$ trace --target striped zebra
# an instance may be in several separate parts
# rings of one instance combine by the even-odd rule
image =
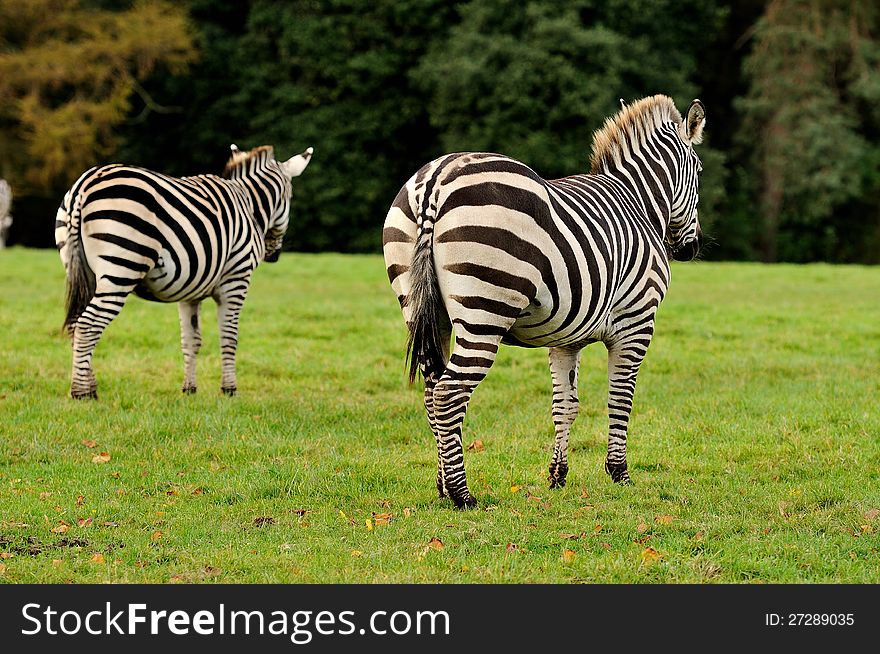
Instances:
[[[92,354],[105,328],[117,316],[131,292],[151,301],[178,302],[185,375],[182,392],[196,392],[196,357],[201,345],[200,302],[210,296],[217,303],[222,365],[222,392],[233,396],[237,390],[235,366],[239,317],[253,271],[260,261],[277,261],[289,219],[292,178],[301,175],[311,159],[312,148],[283,162],[276,161],[271,145],[241,152],[235,145],[222,176],[210,175],[176,178],[141,168],[117,164],[94,167],[83,174],[67,192],[55,219],[55,239],[67,276],[67,313],[64,326],[73,340],[72,398],[97,398],[97,385],[92,366]]]
[[[630,483],[626,460],[626,437],[637,373],[653,334],[655,312],[667,289],[670,275],[669,259],[692,260],[703,240],[697,217],[699,160],[692,146],[701,142],[706,113],[700,100],[693,100],[684,120],[669,97],[656,95],[625,106],[594,135],[590,173],[546,181],[524,164],[502,155],[489,153],[456,153],[439,158],[422,167],[399,192],[384,222],[383,241],[387,272],[409,328],[410,382],[420,370],[425,379],[424,406],[438,449],[437,490],[461,508],[476,504],[467,487],[462,450],[462,424],[471,394],[489,371],[501,343],[527,347],[547,347],[553,387],[552,412],[556,443],[550,466],[550,487],[561,487],[566,483],[569,431],[578,411],[577,381],[580,349],[599,340],[607,347],[609,439],[605,470],[615,482]]]

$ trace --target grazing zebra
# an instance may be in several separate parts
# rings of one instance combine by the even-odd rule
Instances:
[[[312,148],[281,163],[275,160],[272,146],[262,146],[246,152],[232,145],[232,153],[222,176],[210,175],[176,178],[141,168],[116,164],[91,168],[80,177],[64,197],[55,222],[55,236],[67,277],[67,313],[64,326],[73,339],[72,398],[97,398],[97,384],[92,368],[92,354],[105,328],[117,316],[131,292],[151,301],[178,302],[185,376],[182,391],[188,393],[196,392],[196,357],[201,345],[199,314],[201,301],[210,296],[217,302],[222,366],[221,390],[229,396],[237,393],[235,363],[239,316],[254,269],[260,261],[277,261],[289,219],[292,178],[301,175],[311,159]]]
[[[476,504],[467,487],[462,450],[462,424],[471,394],[488,373],[501,343],[530,347],[548,347],[553,389],[552,412],[556,444],[550,467],[551,488],[565,485],[569,431],[578,411],[577,380],[580,349],[599,340],[607,346],[609,440],[605,469],[615,482],[628,483],[626,437],[637,373],[653,334],[655,312],[669,285],[669,259],[692,260],[703,240],[697,218],[699,160],[692,146],[701,142],[706,115],[701,101],[693,100],[684,121],[670,98],[659,94],[625,106],[594,135],[590,172],[547,182],[521,162],[493,153],[457,153],[438,158],[420,169],[399,192],[387,215],[382,236],[387,272],[409,328],[410,381],[420,370],[425,379],[424,405],[438,448],[437,488],[441,497],[448,494],[459,508]]]

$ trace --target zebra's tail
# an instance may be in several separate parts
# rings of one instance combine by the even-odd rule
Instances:
[[[62,330],[72,337],[76,322],[94,296],[96,288],[96,282],[95,277],[87,262],[81,237],[78,212],[75,207],[69,214],[63,207],[59,210],[59,214],[56,225],[63,221],[67,228],[67,234],[60,246],[60,253],[66,269],[66,315]]]
[[[407,345],[407,357],[409,364],[409,382],[414,383],[421,367],[425,375],[441,374],[445,368],[441,330],[441,324],[447,319],[438,283],[433,257],[433,224],[430,218],[420,211],[418,233],[410,273],[410,290],[406,300],[406,306],[410,309],[409,334]]]

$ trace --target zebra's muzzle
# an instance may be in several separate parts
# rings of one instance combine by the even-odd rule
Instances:
[[[696,238],[679,246],[672,251],[672,258],[677,261],[691,261],[696,257],[700,250],[702,243],[702,234],[698,231]]]
[[[278,248],[266,254],[264,258],[264,261],[272,263],[277,262],[280,256],[281,248]]]

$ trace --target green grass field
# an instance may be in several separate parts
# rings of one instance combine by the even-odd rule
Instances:
[[[581,414],[573,429],[568,487],[550,492],[546,480],[553,439],[546,351],[503,348],[496,365],[474,396],[465,425],[465,444],[480,439],[485,449],[465,454],[469,481],[480,507],[463,513],[435,496],[436,452],[422,410],[420,390],[405,384],[405,329],[380,256],[290,255],[257,271],[242,318],[236,399],[220,395],[215,308],[206,303],[198,395],[183,396],[176,307],[132,299],[102,339],[95,357],[99,402],[69,400],[70,347],[60,332],[65,278],[56,252],[12,249],[0,255],[0,582],[599,582],[840,582],[879,583],[880,572],[880,268],[727,264],[675,264],[670,292],[659,312],[656,335],[639,378],[627,455],[635,486],[614,486],[602,471],[606,442],[604,347],[597,345],[583,352],[580,380]]]

